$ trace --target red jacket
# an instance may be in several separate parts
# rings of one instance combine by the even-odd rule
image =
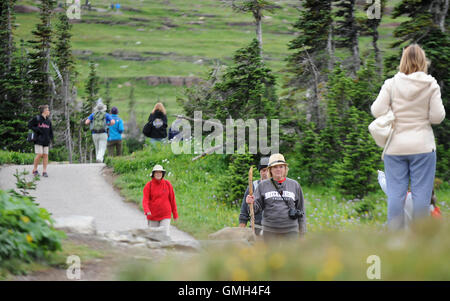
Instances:
[[[173,187],[169,181],[164,179],[158,180],[154,178],[145,185],[143,192],[143,208],[146,215],[149,211],[152,214],[147,216],[147,219],[154,221],[159,221],[165,219],[170,219],[173,213],[174,220],[178,218],[178,216],[175,198]]]

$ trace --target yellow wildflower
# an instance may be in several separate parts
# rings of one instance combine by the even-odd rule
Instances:
[[[29,244],[30,243],[34,240],[33,239],[32,236],[29,234],[28,235],[27,233],[26,238]]]
[[[25,216],[21,216],[21,220],[25,223],[29,223],[30,221],[29,217]]]

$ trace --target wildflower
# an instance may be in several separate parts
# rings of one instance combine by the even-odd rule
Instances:
[[[27,242],[30,243],[33,241],[33,240],[30,234],[27,234],[26,237]]]
[[[21,216],[21,220],[25,223],[29,223],[30,221],[29,217],[25,216]]]

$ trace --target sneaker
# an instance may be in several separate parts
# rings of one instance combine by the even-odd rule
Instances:
[[[44,177],[48,177],[48,176],[47,172],[43,172],[42,176]]]
[[[39,172],[37,170],[32,172],[33,176],[39,176]]]

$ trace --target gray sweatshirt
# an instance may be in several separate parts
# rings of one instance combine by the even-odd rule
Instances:
[[[263,210],[263,217],[262,221],[263,231],[278,233],[299,232],[303,235],[306,231],[306,215],[304,205],[303,193],[299,183],[293,179],[287,178],[284,182],[280,184],[277,181],[278,188],[276,189],[270,179],[260,182],[254,194],[255,200],[254,207],[255,215]],[[289,203],[292,208],[296,207],[298,209],[303,210],[304,214],[302,217],[294,220],[288,217],[289,207],[277,191],[277,189],[282,192],[283,196]]]

